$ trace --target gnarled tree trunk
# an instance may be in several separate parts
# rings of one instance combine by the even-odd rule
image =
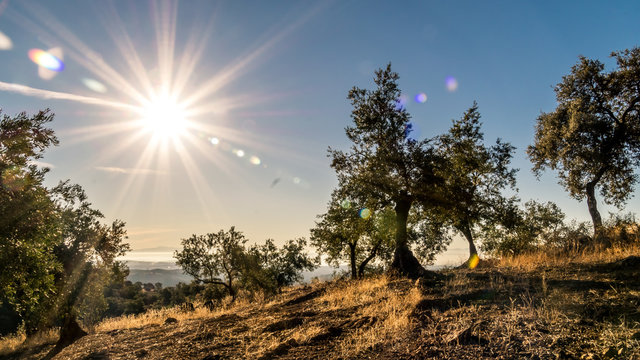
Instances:
[[[407,199],[401,199],[396,202],[395,210],[396,214],[396,231],[394,257],[389,271],[411,278],[417,278],[426,274],[427,272],[410,250],[407,243],[407,225],[409,212],[411,205],[411,200]]]
[[[595,197],[595,188],[597,181],[595,180],[587,183],[586,187],[587,203],[589,212],[591,216],[594,228],[594,239],[598,240],[601,236],[602,232],[602,219],[600,214],[597,208],[597,201]]]
[[[373,248],[368,256],[363,260],[359,266],[358,271],[358,276],[360,279],[364,278],[364,271],[366,267],[367,264],[375,257],[380,246],[378,242]]]
[[[477,261],[478,252],[476,247],[474,243],[473,235],[468,221],[463,222],[463,223],[456,227],[464,236],[467,241],[469,245],[469,256],[468,260],[463,263],[459,268],[470,267],[474,267],[477,262],[473,265],[472,264],[473,259],[475,255]]]

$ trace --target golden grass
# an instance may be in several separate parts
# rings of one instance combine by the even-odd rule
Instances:
[[[328,308],[347,308],[361,306],[354,314],[355,320],[366,317],[377,320],[370,326],[362,326],[347,334],[338,345],[340,353],[343,357],[353,357],[364,351],[375,348],[380,345],[398,340],[399,336],[410,333],[415,327],[415,322],[411,315],[417,305],[423,297],[419,289],[412,283],[406,280],[395,280],[383,275],[360,281],[345,281],[332,288],[323,296],[317,300],[326,303]]]
[[[251,305],[250,300],[243,298],[238,298],[235,302],[231,303],[230,298],[226,298],[220,306],[212,311],[203,306],[201,303],[194,303],[195,311],[184,311],[178,306],[169,308],[151,309],[143,313],[134,315],[126,315],[118,317],[105,319],[94,327],[94,332],[104,332],[121,329],[139,328],[150,325],[159,325],[164,323],[167,318],[174,318],[180,322],[186,320],[210,318],[238,311],[241,308]]]
[[[55,328],[37,333],[31,337],[27,338],[24,332],[20,332],[16,334],[13,334],[0,338],[0,356],[4,356],[10,354],[20,352],[25,349],[36,347],[47,344],[52,344],[57,341],[59,333],[59,329]]]
[[[545,267],[561,267],[571,263],[576,264],[588,264],[612,262],[634,255],[640,254],[640,244],[633,244],[622,246],[614,246],[607,248],[594,247],[576,252],[571,252],[551,251],[542,249],[534,252],[513,256],[506,256],[501,258],[498,263],[498,267],[508,267],[521,269],[527,271],[531,271]]]

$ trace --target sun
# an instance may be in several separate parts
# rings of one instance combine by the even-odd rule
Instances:
[[[182,135],[187,131],[189,123],[187,117],[187,111],[179,103],[176,99],[167,95],[153,96],[149,101],[142,106],[140,112],[142,116],[142,123],[145,130],[151,133],[154,137],[158,137],[162,139],[172,138],[176,138]]]

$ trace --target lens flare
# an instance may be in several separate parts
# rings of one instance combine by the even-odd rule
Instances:
[[[83,78],[82,81],[85,86],[91,90],[95,92],[102,93],[106,93],[107,89],[105,85],[94,79],[88,78]]]
[[[53,71],[60,72],[64,69],[64,64],[61,60],[54,56],[40,49],[31,49],[28,53],[29,58],[35,63],[45,68]]]
[[[420,93],[415,96],[415,101],[419,103],[425,103],[427,100],[427,95],[424,93]]]
[[[261,163],[261,159],[256,156],[251,156],[250,161],[251,164],[256,165],[260,165]]]
[[[368,219],[371,215],[371,210],[367,208],[363,208],[359,210],[359,216],[363,219]]]
[[[241,158],[244,157],[245,153],[243,150],[239,149],[235,149],[234,151],[233,149],[233,152],[236,156]]]
[[[11,40],[8,36],[1,32],[0,33],[0,50],[9,50],[13,48],[13,44]]]
[[[457,81],[454,77],[450,76],[448,76],[445,81],[446,87],[449,92],[453,92],[457,90],[458,86],[458,82]]]
[[[478,264],[480,259],[479,258],[477,254],[472,254],[468,261],[468,265],[469,269],[474,269]]]
[[[219,139],[215,137],[211,137],[209,140],[212,145],[218,145],[219,143]]]
[[[340,202],[341,207],[345,209],[349,209],[351,206],[351,202],[347,199],[345,199]]]
[[[301,179],[298,177],[294,177],[293,179],[293,183],[297,185],[301,183]]]

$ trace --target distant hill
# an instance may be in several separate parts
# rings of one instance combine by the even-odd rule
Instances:
[[[133,282],[152,283],[154,284],[160,282],[165,287],[174,286],[180,282],[189,283],[194,279],[189,275],[184,274],[182,270],[170,269],[151,269],[147,270],[135,269],[130,269],[130,273],[127,279]]]
[[[194,279],[191,276],[184,274],[178,266],[171,262],[155,262],[133,261],[125,261],[130,268],[130,273],[127,279],[133,282],[154,283],[160,282],[164,287],[173,286],[180,282],[189,283]],[[303,283],[310,283],[312,279],[316,277],[320,280],[325,281],[330,280],[334,277],[334,273],[339,273],[347,269],[344,267],[336,268],[328,266],[321,266],[312,271],[303,273]]]

